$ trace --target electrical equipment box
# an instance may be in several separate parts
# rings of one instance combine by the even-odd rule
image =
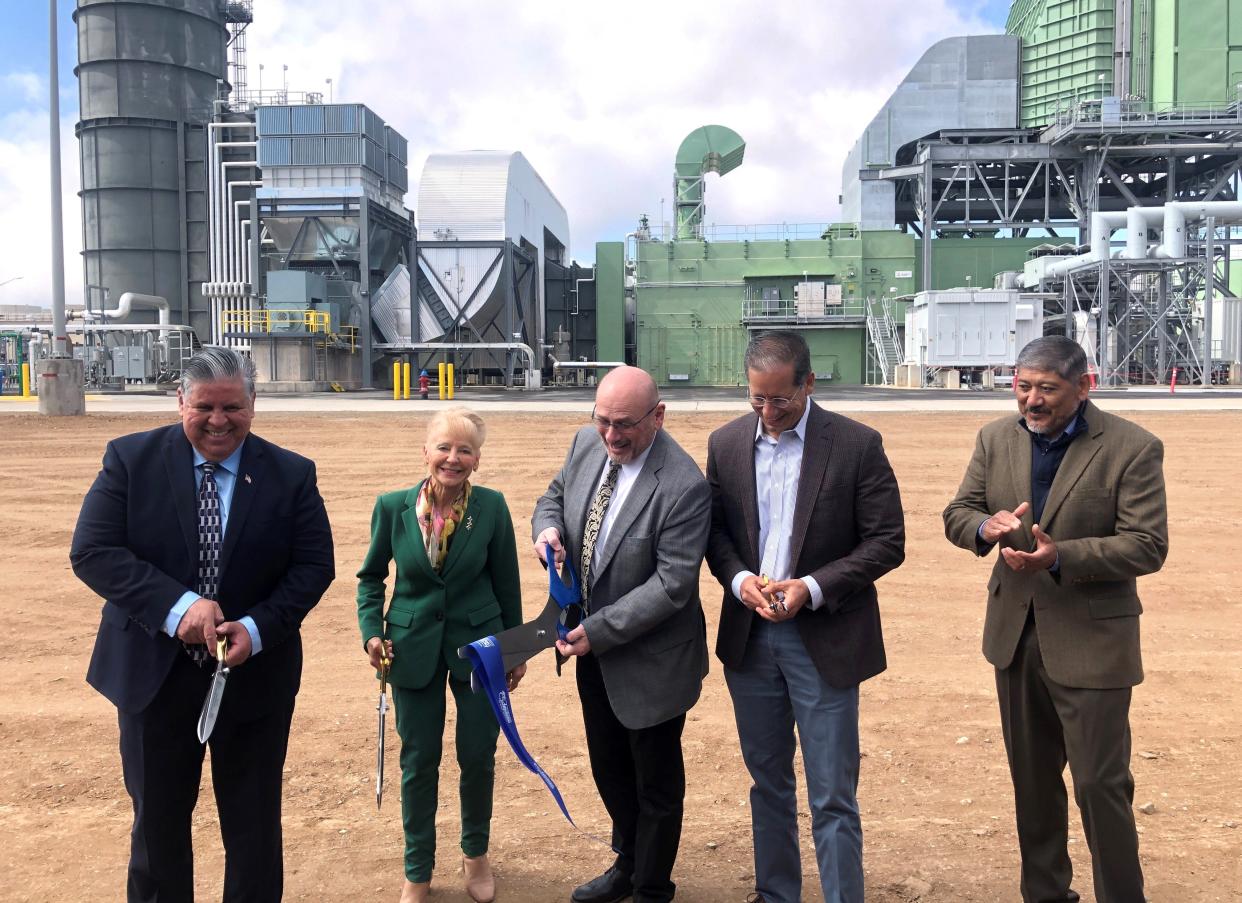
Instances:
[[[1042,335],[1042,306],[1038,301],[1013,290],[1000,290],[960,288],[951,290],[920,292],[906,312],[905,351],[907,362],[932,367],[988,367],[1013,366],[1018,352],[1028,342]]]

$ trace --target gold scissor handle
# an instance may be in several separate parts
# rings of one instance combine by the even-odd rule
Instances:
[[[216,657],[218,661],[222,663],[225,661],[227,649],[227,639],[221,636],[216,639]]]

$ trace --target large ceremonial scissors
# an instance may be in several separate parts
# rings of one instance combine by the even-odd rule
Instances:
[[[543,650],[554,647],[557,639],[563,640],[582,620],[583,612],[581,591],[577,575],[572,566],[566,562],[559,573],[556,567],[553,548],[548,547],[546,555],[549,577],[549,599],[541,613],[533,620],[496,634],[494,639],[499,649],[504,673],[508,673]],[[478,689],[476,679],[472,674],[472,688]],[[464,650],[459,650],[459,655],[465,659]]]

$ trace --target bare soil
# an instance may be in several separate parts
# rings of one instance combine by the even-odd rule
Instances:
[[[978,428],[993,414],[866,414],[859,418],[881,430],[901,484],[909,534],[906,564],[880,586],[890,669],[862,687],[862,806],[869,901],[1017,901],[1017,856],[1011,797],[990,668],[979,653],[987,563],[978,561],[944,540],[939,514],[956,489]],[[0,566],[0,764],[0,901],[122,900],[131,810],[121,781],[115,712],[83,679],[98,620],[99,601],[74,578],[66,556],[78,508],[110,437],[170,422],[170,416],[102,415],[63,420],[7,415],[0,430],[0,485],[5,553]],[[1135,416],[1165,440],[1172,542],[1167,567],[1141,582],[1147,680],[1135,693],[1132,715],[1137,791],[1138,818],[1150,899],[1157,901],[1242,900],[1242,724],[1237,701],[1242,694],[1242,554],[1236,528],[1242,455],[1242,413],[1174,413]],[[256,432],[314,458],[335,531],[338,579],[305,624],[306,664],[285,775],[286,896],[292,901],[396,900],[402,877],[395,737],[390,741],[388,798],[377,814],[373,794],[376,684],[361,649],[354,611],[354,573],[363,555],[374,496],[418,479],[425,415],[264,414],[261,399]],[[682,846],[675,874],[679,901],[741,901],[753,886],[747,779],[719,666],[714,660],[701,700],[690,714],[685,734],[688,786]],[[608,866],[611,853],[568,828],[539,780],[521,768],[501,741],[492,850],[502,900],[517,903],[567,900],[570,888]],[[555,678],[550,656],[536,659],[514,702],[527,745],[558,783],[581,827],[604,834],[609,826],[590,777],[573,677]],[[583,416],[491,414],[480,481],[506,493],[520,538],[529,536],[528,517]],[[464,901],[457,848],[456,771],[449,740],[442,774],[435,900]],[[224,861],[207,777],[195,821],[198,888],[203,899],[218,898]],[[703,464],[708,435],[726,416],[671,414],[666,427]],[[523,554],[522,576],[527,615],[542,608],[546,584],[533,556]],[[1071,845],[1079,890],[1090,900],[1090,863],[1075,814]],[[802,813],[806,900],[820,900],[806,811]],[[712,639],[721,592],[704,567],[700,581]]]

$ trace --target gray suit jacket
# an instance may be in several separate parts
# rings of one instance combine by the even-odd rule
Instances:
[[[697,584],[710,522],[710,489],[696,463],[663,429],[657,433],[644,467],[611,525],[598,565],[591,573],[591,613],[582,621],[600,668],[614,714],[629,730],[654,726],[686,712],[697,702],[708,666],[705,623]],[[596,428],[588,426],[577,433],[561,469],[536,505],[532,521],[532,537],[551,526],[559,529],[568,559],[577,568],[587,516],[607,455]]]
[[[1059,575],[1048,571],[1017,573],[1007,566],[999,554],[989,582],[983,648],[986,659],[1000,670],[1010,666],[1030,608],[1034,605],[1040,652],[1050,679],[1065,686],[1103,689],[1129,687],[1142,681],[1138,617],[1143,610],[1136,589],[1136,577],[1160,570],[1167,553],[1168,541],[1162,442],[1150,433],[1087,402],[1084,413],[1089,431],[1070,443],[1045,503],[1040,528],[1056,543],[1060,558]],[[995,511],[1012,510],[1031,497],[1031,438],[1016,416],[1007,416],[985,426],[979,433],[976,448],[956,497],[943,512],[946,535],[951,542],[979,554],[991,551],[978,545],[978,527]],[[1028,551],[1034,549],[1031,512],[1022,517],[1022,530],[1003,538],[1002,544]]]

